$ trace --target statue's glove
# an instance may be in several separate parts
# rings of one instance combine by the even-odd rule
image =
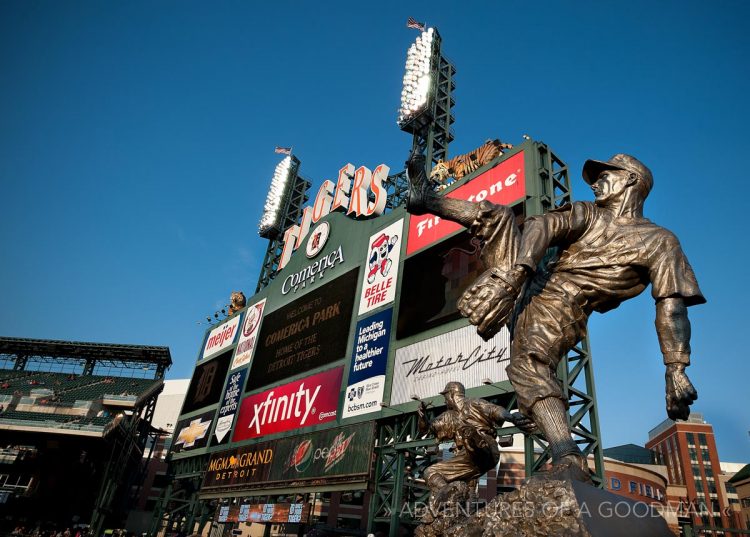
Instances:
[[[528,417],[522,414],[518,413],[510,413],[507,420],[520,429],[523,433],[527,434],[531,434],[537,431],[537,427],[534,421]]]
[[[488,340],[492,337],[507,323],[512,312],[521,287],[525,281],[526,275],[524,268],[515,268],[509,271],[503,271],[493,268],[483,273],[459,300],[457,305],[460,312],[464,317],[468,317],[471,323],[477,326],[477,332],[483,339]]]
[[[690,406],[698,397],[697,392],[685,372],[685,364],[677,363],[669,363],[667,367],[665,376],[666,380],[666,406],[668,417],[673,420],[680,419],[684,420],[688,418],[690,411]]]

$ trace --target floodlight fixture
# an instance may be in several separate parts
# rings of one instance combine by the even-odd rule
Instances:
[[[440,55],[439,42],[439,37],[434,28],[428,28],[420,34],[409,48],[405,65],[406,70],[403,80],[403,89],[401,93],[401,104],[398,115],[398,125],[403,127],[430,106],[430,99],[434,93],[434,82]]]
[[[295,181],[299,162],[294,156],[288,155],[277,165],[273,176],[264,207],[263,214],[258,225],[258,232],[261,237],[268,238],[273,238],[280,232],[283,219],[290,192]]]

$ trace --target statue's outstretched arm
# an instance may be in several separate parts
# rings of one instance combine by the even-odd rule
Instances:
[[[685,372],[685,368],[690,364],[690,346],[691,328],[684,299],[678,297],[662,298],[656,302],[656,319],[655,324],[666,369],[666,405],[669,418],[674,419],[687,419],[690,412],[690,406],[697,398],[697,392]]]

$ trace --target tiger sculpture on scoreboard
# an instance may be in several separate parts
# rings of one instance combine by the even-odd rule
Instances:
[[[497,139],[492,140],[488,140],[480,147],[468,153],[457,156],[447,161],[440,160],[431,171],[430,178],[433,182],[438,183],[438,190],[442,190],[448,187],[447,180],[452,177],[454,181],[458,180],[480,168],[498,156],[503,154],[503,150],[513,148],[512,144],[504,143]]]

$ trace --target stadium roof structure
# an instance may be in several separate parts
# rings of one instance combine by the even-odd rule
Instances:
[[[155,365],[158,379],[162,377],[164,372],[172,365],[171,353],[168,347],[137,345],[84,342],[4,337],[0,337],[0,356],[14,361],[14,369],[24,369],[30,357],[37,361],[68,359],[84,361],[92,365],[86,367],[89,374],[93,371],[93,362],[106,362],[120,364],[125,367],[146,364]]]

